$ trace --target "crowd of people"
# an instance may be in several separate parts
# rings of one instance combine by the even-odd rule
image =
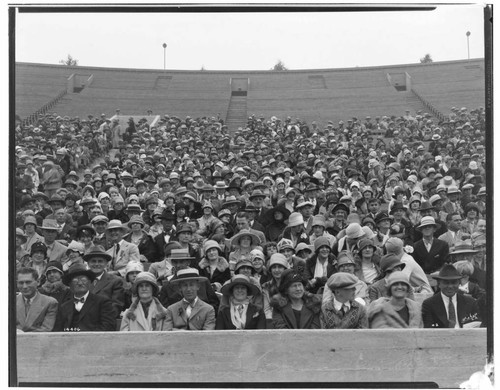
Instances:
[[[15,178],[17,302],[17,331],[159,331],[219,329],[282,329],[453,328],[486,326],[487,320],[486,200],[485,109],[452,108],[447,120],[438,122],[422,110],[402,115],[308,124],[299,119],[249,116],[246,126],[231,134],[220,117],[180,118],[164,114],[152,127],[145,117],[136,124],[131,117],[125,125],[103,115],[84,119],[47,114],[34,125],[15,124]]]

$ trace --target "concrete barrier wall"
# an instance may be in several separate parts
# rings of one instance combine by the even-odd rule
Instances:
[[[61,382],[66,383],[115,383],[238,382],[434,382],[441,387],[456,387],[473,373],[482,369],[486,361],[486,329],[448,330],[420,329],[416,330],[279,330],[241,331],[94,333],[31,333],[17,335],[17,369],[19,383]]]

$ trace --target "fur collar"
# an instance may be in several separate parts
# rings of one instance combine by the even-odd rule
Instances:
[[[321,311],[322,295],[320,294],[313,294],[305,291],[303,298],[305,308],[306,307],[314,313],[317,314]],[[289,302],[286,296],[282,295],[281,293],[277,293],[272,296],[270,300],[270,306],[279,311],[281,311]]]
[[[371,326],[374,319],[377,319],[377,323],[376,328],[386,327],[387,328],[416,328],[421,327],[421,323],[422,319],[420,310],[420,305],[411,299],[405,298],[409,313],[409,324],[405,323],[390,303],[390,298],[386,297],[383,297],[371,302],[367,309],[368,320]]]
[[[219,272],[224,272],[229,266],[229,264],[225,258],[219,256],[216,268]],[[204,269],[208,267],[209,267],[209,262],[205,256],[199,263],[199,265],[200,269]]]
[[[159,322],[165,318],[167,313],[166,309],[162,306],[158,298],[154,297],[153,296],[153,300],[152,304],[155,304],[158,312],[155,317],[156,324],[158,322]],[[132,320],[136,320],[136,316],[135,311],[137,308],[140,302],[139,298],[137,297],[134,301],[130,307],[127,312],[127,318],[131,319]]]

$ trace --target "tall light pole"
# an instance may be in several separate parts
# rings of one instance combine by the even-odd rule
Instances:
[[[164,44],[162,45],[164,50],[164,70],[166,70],[166,51],[167,45],[166,43],[162,43]]]
[[[470,59],[469,41],[469,36],[471,35],[470,31],[467,31],[466,33],[467,39],[467,43],[468,55],[468,59]]]

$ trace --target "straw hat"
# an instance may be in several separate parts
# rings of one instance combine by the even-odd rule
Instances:
[[[195,281],[202,282],[206,280],[207,280],[207,278],[199,276],[199,272],[197,269],[193,268],[184,268],[186,269],[179,270],[176,275],[176,277],[170,280],[170,283],[175,284],[179,284],[183,282],[190,281]]]
[[[251,238],[251,246],[255,246],[260,244],[260,239],[257,235],[246,229],[243,229],[231,238],[231,245],[236,245],[236,246],[240,245],[240,242],[241,238],[247,236]]]

